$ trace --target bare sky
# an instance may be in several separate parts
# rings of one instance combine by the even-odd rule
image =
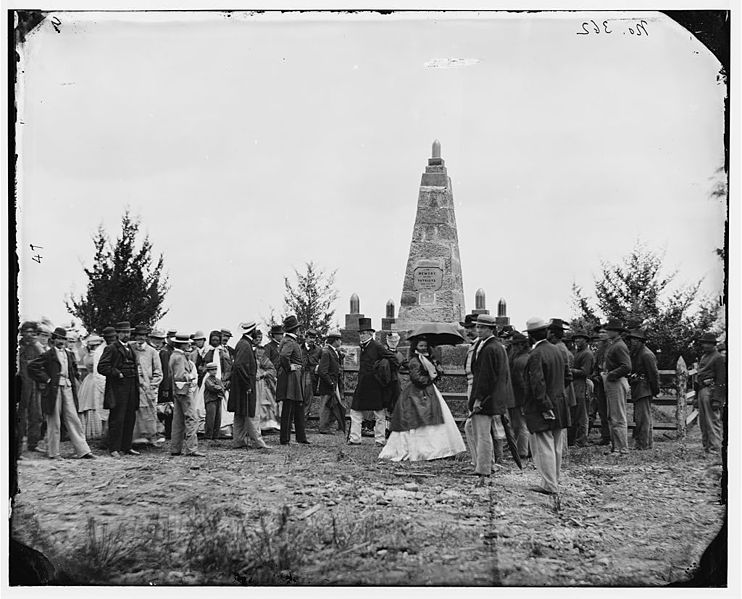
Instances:
[[[282,309],[283,277],[311,259],[328,271],[337,269],[337,320],[342,324],[353,291],[361,297],[361,309],[378,327],[388,298],[398,306],[421,178],[433,139],[439,138],[453,186],[467,311],[473,309],[475,289],[484,287],[491,311],[503,295],[516,327],[533,315],[571,317],[571,283],[590,287],[602,260],[617,261],[641,241],[665,252],[668,270],[679,269],[678,283],[703,281],[703,292],[719,295],[724,271],[713,250],[723,244],[724,205],[709,198],[715,173],[723,164],[723,86],[717,79],[719,63],[691,34],[659,13],[645,13],[647,36],[629,35],[626,13],[603,13],[597,18],[602,34],[576,35],[589,13],[481,14],[461,18],[417,16],[228,17],[218,12],[171,16],[59,13],[59,34],[47,20],[25,45],[21,93],[19,231],[21,317],[70,322],[62,300],[86,287],[82,264],[92,264],[92,236],[100,223],[115,236],[125,207],[140,217],[156,251],[163,252],[172,285],[163,326],[190,330],[229,326]],[[431,60],[448,58],[477,59],[457,68],[425,67]],[[33,262],[29,242],[43,246],[41,264]]]

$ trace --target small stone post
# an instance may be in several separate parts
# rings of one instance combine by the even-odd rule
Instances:
[[[486,305],[485,293],[483,289],[479,288],[475,294],[475,309],[473,310],[473,314],[489,314],[489,310],[486,309]]]
[[[677,361],[676,370],[676,388],[677,396],[676,411],[675,415],[676,421],[677,439],[684,439],[686,435],[686,397],[688,374],[688,370],[685,361],[681,355]]]

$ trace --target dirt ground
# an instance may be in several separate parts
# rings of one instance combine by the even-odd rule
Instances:
[[[207,458],[170,457],[168,448],[144,450],[141,456],[113,460],[101,449],[98,460],[49,460],[40,454],[27,455],[19,464],[20,493],[16,499],[11,528],[15,537],[43,551],[75,581],[109,584],[202,584],[419,585],[502,585],[522,586],[567,585],[656,586],[687,579],[722,524],[724,509],[719,503],[721,464],[702,451],[697,426],[682,443],[656,431],[654,449],[621,457],[605,454],[606,447],[571,448],[564,462],[561,493],[556,499],[530,491],[539,478],[531,463],[522,472],[509,459],[486,486],[477,488],[467,454],[427,463],[381,463],[372,439],[365,438],[362,446],[346,446],[343,435],[308,434],[312,445],[279,446],[277,436],[265,437],[272,450],[231,450],[227,440],[200,444]],[[97,569],[80,569],[86,560],[97,561]],[[128,547],[118,553],[106,544]]]

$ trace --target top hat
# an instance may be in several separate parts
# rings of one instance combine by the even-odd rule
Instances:
[[[55,339],[66,339],[67,335],[67,330],[61,327],[57,327],[53,330],[52,334],[52,338]]]
[[[621,321],[617,319],[610,319],[602,328],[606,330],[621,332],[623,332],[626,330],[623,325]]]
[[[149,327],[145,325],[137,325],[134,330],[134,335],[143,335],[148,336],[151,331],[150,327]]]
[[[122,332],[131,331],[132,329],[129,322],[127,321],[121,321],[116,324],[115,328],[116,332]]]
[[[545,329],[549,327],[549,322],[544,319],[540,317],[533,317],[527,320],[526,327],[527,332],[530,332]]]
[[[342,337],[340,331],[336,329],[331,329],[333,330],[329,330],[325,337],[326,340],[339,339]]]
[[[273,324],[270,329],[270,333],[271,335],[283,333],[284,331],[283,326],[279,324]]]
[[[478,314],[476,321],[476,325],[485,326],[492,328],[496,328],[496,320],[494,316],[487,314]]]
[[[590,341],[591,337],[586,331],[582,330],[576,330],[572,335],[572,339],[583,338]]]
[[[716,337],[713,333],[707,332],[699,338],[699,342],[702,343],[717,344],[718,342]]]
[[[638,339],[642,341],[646,341],[646,337],[644,331],[640,329],[634,329],[630,331],[629,332],[627,336],[629,338],[634,338]]]
[[[368,331],[376,332],[372,325],[372,318],[359,318],[358,324],[358,328],[359,332]]]
[[[191,342],[191,338],[189,334],[183,333],[177,333],[173,339],[173,343],[178,344],[187,344]]]
[[[287,332],[292,332],[299,328],[300,325],[295,315],[289,315],[284,319],[283,324],[283,329]]]

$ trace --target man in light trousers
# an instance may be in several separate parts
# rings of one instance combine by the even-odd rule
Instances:
[[[604,328],[608,338],[603,367],[601,372],[604,384],[612,446],[611,452],[617,452],[622,455],[628,454],[628,432],[626,411],[627,407],[627,400],[630,388],[627,376],[631,373],[631,360],[628,348],[619,334],[625,330],[621,322],[615,319],[609,321]]]
[[[175,456],[183,453],[188,456],[199,457],[205,457],[204,453],[198,451],[197,444],[197,436],[198,420],[196,415],[195,396],[198,375],[195,364],[191,362],[185,352],[190,343],[190,335],[184,334],[177,334],[173,340],[174,349],[169,361],[169,367],[172,382],[173,414],[170,453]]]

